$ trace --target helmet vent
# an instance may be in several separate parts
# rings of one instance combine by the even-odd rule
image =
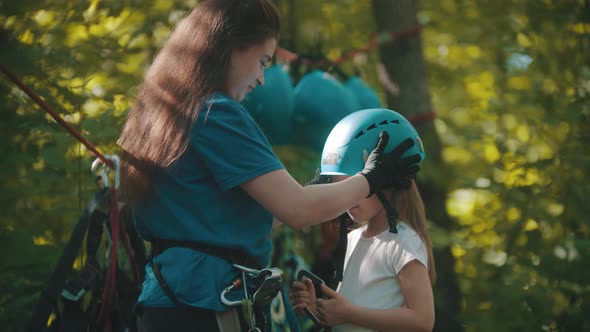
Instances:
[[[364,130],[362,130],[355,135],[354,138],[357,139],[363,135],[368,131],[376,128],[379,126],[388,124],[389,123],[401,124],[399,120],[384,120],[376,124],[374,123],[372,124]]]

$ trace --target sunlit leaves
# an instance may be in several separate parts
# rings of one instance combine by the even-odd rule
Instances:
[[[493,73],[489,71],[484,71],[472,76],[466,76],[464,79],[465,87],[469,97],[474,101],[479,108],[486,109],[491,98],[496,96],[495,85],[495,77]]]
[[[508,83],[508,87],[517,90],[530,90],[531,87],[529,78],[527,76],[523,75],[521,76],[514,76],[509,78]]]
[[[122,60],[116,64],[116,68],[121,71],[125,73],[129,73],[130,74],[138,72],[142,72],[150,55],[148,52],[140,52],[142,53],[131,54],[124,56]]]
[[[18,36],[19,41],[25,44],[32,44],[34,41],[34,35],[31,30],[29,30],[27,29]]]
[[[52,11],[44,10],[40,10],[34,14],[33,18],[36,23],[41,27],[46,27],[51,25],[55,23],[55,19],[56,13]]]
[[[515,34],[517,35],[517,41],[518,45],[524,48],[530,47],[532,44],[531,40],[530,39],[527,35],[524,34],[519,32],[519,33]]]
[[[497,147],[493,144],[486,144],[484,148],[484,156],[485,160],[489,163],[493,163],[499,159],[500,157],[500,153]]]
[[[565,274],[556,274],[556,269],[577,270],[587,275],[589,271],[582,261],[566,259],[574,252],[565,244],[588,237],[588,205],[584,203],[590,165],[582,156],[589,154],[587,137],[580,133],[587,131],[587,120],[581,115],[587,108],[575,100],[588,97],[585,87],[589,78],[589,58],[581,43],[587,42],[586,22],[577,18],[584,9],[582,3],[548,1],[544,2],[516,1],[498,6],[480,1],[442,1],[438,7],[426,2],[426,14],[432,22],[446,28],[425,33],[426,56],[431,64],[431,84],[434,102],[445,125],[437,127],[445,146],[443,153],[445,160],[466,169],[456,182],[459,187],[449,199],[447,207],[461,226],[456,234],[461,240],[453,250],[458,260],[456,271],[468,279],[473,277],[468,267],[477,266],[480,259],[490,263],[487,283],[498,285],[512,276],[494,272],[495,266],[512,269],[513,273],[512,283],[544,285],[546,291],[527,295],[517,290],[509,301],[482,285],[475,289],[475,283],[462,282],[466,296],[466,315],[484,299],[494,298],[505,306],[512,301],[527,304],[516,310],[523,317],[522,307],[532,314],[527,322],[515,316],[515,325],[530,331],[553,328],[559,331],[575,330],[588,325],[581,322],[581,310],[563,310],[566,303],[588,294],[587,282],[580,284],[581,289],[564,291],[558,282]],[[451,55],[467,45],[477,45],[482,53],[476,58],[454,59]],[[487,205],[478,199],[480,191],[472,188],[487,189],[495,194]],[[506,318],[495,308],[488,313],[503,320],[498,328],[506,330]],[[568,328],[561,317],[550,317],[552,313],[578,322]],[[448,38],[448,32],[454,25],[462,27],[461,31]],[[462,74],[462,81],[447,79],[459,69]],[[474,10],[485,13],[476,21],[469,12]],[[468,330],[487,331],[482,325],[469,325]],[[479,186],[481,177],[493,179],[487,186]],[[467,110],[468,116],[456,114],[458,110]],[[501,242],[493,243],[494,232]],[[556,255],[565,261],[555,264]],[[482,317],[473,309],[473,317]],[[495,231],[484,238],[487,230]],[[540,269],[537,273],[521,273]]]
[[[538,223],[533,219],[528,219],[525,223],[524,231],[530,231],[537,230],[538,228]]]

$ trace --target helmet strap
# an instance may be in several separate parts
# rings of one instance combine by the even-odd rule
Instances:
[[[389,202],[387,198],[384,193],[381,191],[377,192],[377,196],[383,205],[386,211],[389,225],[389,233],[397,233],[397,221],[399,217],[397,209],[394,203],[393,207]],[[395,203],[395,190],[392,191],[393,197],[393,202]]]

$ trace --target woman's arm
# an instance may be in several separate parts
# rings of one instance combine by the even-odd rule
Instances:
[[[242,188],[252,197],[278,219],[291,227],[298,228],[324,222],[335,218],[369,195],[391,187],[404,183],[419,170],[418,166],[411,166],[421,158],[416,154],[402,159],[402,154],[414,144],[413,139],[407,139],[390,153],[383,153],[389,140],[389,135],[383,130],[376,145],[365,161],[364,168],[356,175],[334,184],[322,184],[304,187],[294,180],[286,170],[282,169],[267,173],[241,184]]]
[[[286,170],[282,169],[267,173],[242,184],[241,187],[277,219],[291,227],[299,229],[306,226],[320,223],[337,217],[364,198],[369,195],[369,183],[363,175],[356,175],[338,183],[307,186],[301,186]]]
[[[399,274],[399,281],[406,303],[403,308],[387,309],[370,309],[353,305],[341,295],[322,285],[324,293],[332,297],[328,300],[317,300],[317,306],[318,317],[327,325],[336,325],[347,323],[381,331],[410,331],[421,332],[432,331],[435,319],[433,293],[426,267],[415,260],[403,266]]]

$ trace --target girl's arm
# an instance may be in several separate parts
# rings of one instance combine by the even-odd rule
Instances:
[[[327,287],[322,286],[325,293],[334,298],[327,300],[317,300],[318,317],[328,325],[336,325],[347,323],[381,331],[410,331],[421,332],[432,331],[435,319],[433,293],[426,267],[416,260],[414,260],[403,267],[399,274],[399,281],[406,303],[407,307],[391,309],[371,309],[352,305],[341,295],[331,290]]]
[[[275,218],[292,227],[298,229],[306,226],[320,223],[337,217],[369,195],[369,183],[363,175],[355,175],[343,181],[331,184],[322,184],[302,187],[285,169],[280,169],[255,178],[241,185],[246,192],[272,214]]]

